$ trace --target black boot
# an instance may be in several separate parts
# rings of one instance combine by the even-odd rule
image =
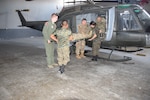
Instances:
[[[65,66],[63,65],[61,66],[60,66],[59,70],[61,74],[66,70],[64,70]]]
[[[65,65],[62,65],[61,75],[64,71],[66,70],[64,70],[65,66]]]
[[[97,60],[96,59],[95,60],[96,56],[93,56],[91,60],[93,61]]]
[[[59,66],[59,72],[61,72],[62,66]]]
[[[95,56],[95,61],[97,61],[98,57],[98,55]]]

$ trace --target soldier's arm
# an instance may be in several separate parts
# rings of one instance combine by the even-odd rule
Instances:
[[[90,41],[91,41],[97,37],[96,33],[94,33],[92,37],[89,39],[87,40]]]
[[[82,34],[72,33],[73,40],[72,41],[83,39],[86,39],[91,37],[92,35],[92,31],[88,31],[90,32],[87,34]]]
[[[81,27],[82,26],[78,25],[78,33],[81,33]]]
[[[102,23],[101,32],[99,33],[105,33],[106,27],[106,21],[103,17]]]
[[[73,36],[71,30],[69,30],[68,33],[68,39],[69,41],[73,41]]]
[[[58,35],[56,34],[60,31],[56,30],[53,34],[50,35],[50,38],[57,42],[58,42],[58,40],[55,35]]]
[[[48,23],[47,21],[44,25],[42,32],[43,34],[44,39],[47,41],[49,40],[48,29]]]
[[[47,32],[48,37],[47,35],[49,41],[50,39],[51,41],[51,37],[50,37],[52,33],[53,35],[52,28],[52,24],[50,22],[46,22],[48,23],[44,23],[46,24],[48,28],[47,30],[48,34]],[[56,30],[55,29],[55,31],[56,31]]]
[[[102,29],[101,27],[100,33],[105,33],[105,27],[103,27]]]
[[[51,34],[50,37],[52,39],[57,42],[58,42],[58,40],[54,34]]]

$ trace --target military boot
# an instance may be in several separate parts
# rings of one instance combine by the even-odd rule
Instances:
[[[97,61],[98,57],[98,55],[95,56],[95,61]]]
[[[85,57],[84,52],[81,52],[80,58],[81,57],[82,58],[86,58],[86,55]]]
[[[62,74],[65,70],[64,71],[65,66],[63,64],[61,67],[60,65],[59,72]]]
[[[95,56],[93,56],[91,60],[94,61],[95,61]]]
[[[93,56],[91,60],[93,61],[97,61],[98,57],[97,55],[95,56]]]
[[[82,58],[78,55],[76,55],[77,60],[78,59],[80,59]]]

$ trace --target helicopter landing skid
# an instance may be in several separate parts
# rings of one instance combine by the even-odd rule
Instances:
[[[112,52],[115,50],[111,50],[110,55],[109,53],[108,58],[103,57],[99,57],[98,55],[98,59],[103,59],[104,60],[118,62],[122,62],[132,60],[132,58],[127,56],[123,56],[123,58],[121,59],[113,59],[111,58]],[[90,52],[92,51],[90,51],[85,51],[85,56],[89,57],[93,57],[93,56],[86,53]]]

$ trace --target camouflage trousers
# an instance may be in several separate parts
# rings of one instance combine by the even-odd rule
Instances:
[[[57,52],[58,56],[57,61],[58,59],[58,63],[61,67],[63,65],[67,65],[67,64],[70,60],[70,54],[69,56],[70,52],[69,47],[68,46],[64,46],[66,47],[57,48]]]
[[[101,43],[101,41],[93,41],[92,48],[92,55],[94,56],[98,55]]]
[[[76,54],[79,55],[82,53],[84,53],[85,44],[85,40],[81,40],[77,42],[76,43]]]

